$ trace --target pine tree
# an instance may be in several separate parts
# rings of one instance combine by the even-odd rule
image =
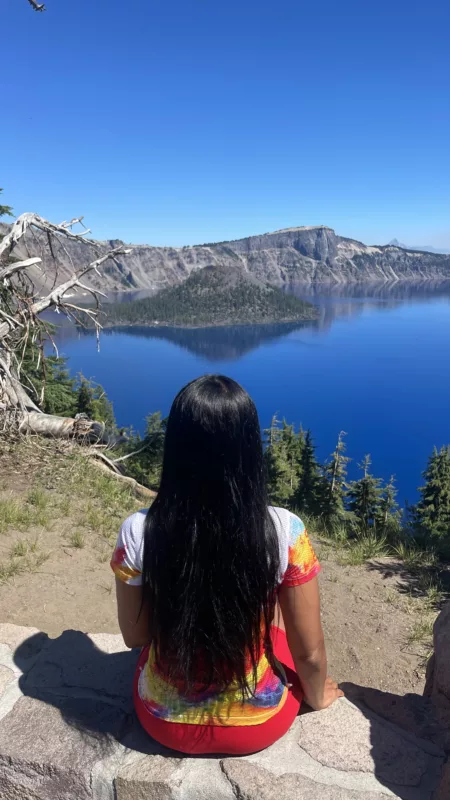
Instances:
[[[85,378],[81,375],[77,396],[77,407],[78,413],[86,415],[89,419],[94,419],[93,393],[91,388]]]
[[[377,512],[376,511],[375,521],[377,532],[383,535],[392,537],[399,533],[401,514],[396,498],[398,492],[395,486],[395,479],[392,475],[389,482],[382,489]]]
[[[301,470],[301,460],[304,442],[304,434],[302,428],[297,434],[294,425],[289,425],[283,418],[281,433],[281,443],[284,452],[284,456],[287,466],[287,480],[290,493],[289,499],[291,500],[298,486]]]
[[[419,489],[420,499],[414,510],[414,518],[416,530],[436,539],[447,541],[450,548],[450,446],[443,446],[439,451],[435,448],[428,461],[427,467],[423,474],[426,484]]]
[[[358,521],[361,533],[367,532],[371,526],[372,527],[379,512],[381,490],[380,485],[381,481],[373,476],[370,472],[371,460],[370,455],[366,455],[359,467],[363,472],[363,477],[358,480],[351,483],[348,491],[349,505],[350,510],[355,516]]]
[[[11,206],[5,205],[0,204],[0,217],[5,216],[13,216],[13,210]],[[2,187],[0,188],[0,195],[3,191]]]
[[[102,386],[86,379],[83,375],[80,375],[77,396],[77,412],[85,415],[90,419],[96,420],[104,423],[108,429],[113,430],[117,427],[113,407],[111,402],[107,397]]]
[[[264,431],[267,442],[264,455],[265,461],[268,491],[270,502],[276,505],[286,505],[290,502],[293,492],[291,485],[293,479],[293,475],[287,452],[291,445],[291,436],[287,428],[280,428],[279,421],[275,414],[272,419],[270,428]]]
[[[337,521],[343,517],[345,510],[346,478],[347,478],[347,464],[351,459],[345,455],[346,447],[344,440],[346,433],[342,431],[339,434],[335,450],[331,455],[330,461],[324,466],[324,476],[327,482],[324,490],[323,507],[323,512],[324,516],[328,522]]]
[[[40,406],[45,413],[71,417],[77,413],[77,397],[75,389],[75,380],[71,378],[67,366],[67,361],[64,357],[50,356],[44,356],[37,345],[29,340],[25,349],[21,370],[21,378],[34,401]]]
[[[166,420],[162,419],[161,412],[154,412],[146,418],[146,428],[145,435],[143,439],[139,436],[130,436],[127,450],[128,449],[130,453],[144,446],[144,450],[137,456],[128,460],[128,473],[137,480],[153,489],[157,490],[160,482],[162,466],[164,446],[164,438],[166,426]]]
[[[312,436],[309,430],[304,435],[304,439],[302,449],[300,463],[300,474],[298,486],[295,496],[295,504],[301,513],[314,516],[319,516],[323,510],[323,503],[325,487],[325,482],[315,455],[315,447]]]

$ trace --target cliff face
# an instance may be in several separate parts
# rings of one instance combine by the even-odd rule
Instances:
[[[135,245],[131,254],[120,258],[116,263],[110,262],[103,268],[101,277],[94,274],[89,277],[91,285],[105,290],[158,289],[180,283],[194,270],[210,265],[235,265],[265,281],[280,285],[293,282],[317,282],[344,283],[405,280],[450,279],[450,255],[409,250],[396,246],[369,246],[357,241],[338,236],[332,229],[324,226],[292,228],[233,241],[175,248]],[[71,259],[76,269],[120,242],[97,242],[98,250],[91,243],[65,242],[66,251],[56,248],[55,255],[63,276],[72,273]],[[45,265],[51,261],[51,255],[46,238],[29,237],[28,250],[34,254],[40,249]],[[25,246],[21,244],[13,254],[18,257],[27,257]],[[6,232],[8,226],[0,224],[0,234]]]

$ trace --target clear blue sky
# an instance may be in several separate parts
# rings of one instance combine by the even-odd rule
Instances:
[[[0,0],[3,82],[0,128],[0,183],[6,200],[19,212],[32,209],[55,221],[83,213],[96,238],[122,238],[127,241],[178,245],[233,238],[295,225],[328,224],[341,234],[382,244],[395,236],[407,243],[450,247],[450,5],[447,0],[371,0],[277,0],[229,0],[225,3],[208,0],[46,0],[47,12],[39,15],[23,0]]]

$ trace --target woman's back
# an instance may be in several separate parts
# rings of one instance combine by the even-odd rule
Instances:
[[[198,686],[194,686],[187,692],[182,680],[175,680],[171,674],[170,664],[164,663],[164,658],[156,665],[154,648],[150,648],[148,660],[140,675],[138,690],[140,698],[148,710],[158,717],[173,722],[204,724],[250,725],[266,721],[278,711],[286,696],[287,690],[282,674],[278,673],[269,662],[264,651],[264,637],[262,632],[256,670],[256,682],[253,687],[253,694],[243,699],[240,687],[232,675],[230,683],[225,689],[213,682],[206,688],[202,668],[202,656],[200,652],[196,667],[198,678]],[[299,518],[287,510],[278,508],[269,508],[278,539],[280,569],[278,579],[278,586],[296,586],[307,582],[318,574],[320,567],[304,526]],[[142,586],[142,573],[146,514],[145,510],[132,515],[123,524],[111,564],[117,577],[129,585]],[[248,682],[252,686],[252,664],[249,658],[246,670]]]
[[[135,680],[135,706],[145,730],[165,745],[189,752],[249,752],[267,746],[286,731],[299,708],[302,692],[295,671],[304,679],[310,702],[320,707],[325,686],[326,664],[316,576],[320,568],[301,520],[285,509],[268,508],[263,452],[258,416],[253,401],[241,386],[224,376],[205,376],[184,387],[175,399],[167,422],[161,483],[151,509],[134,515],[123,524],[111,565],[116,573],[119,620],[126,644],[144,646]],[[286,624],[290,646],[299,664],[293,662],[284,632],[273,626],[278,597]],[[288,686],[295,682],[297,694]]]

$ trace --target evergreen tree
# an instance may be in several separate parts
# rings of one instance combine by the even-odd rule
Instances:
[[[345,510],[345,503],[347,471],[347,464],[351,459],[345,455],[346,449],[346,445],[344,440],[345,432],[341,431],[339,434],[335,450],[331,455],[330,461],[324,466],[324,473],[327,483],[324,489],[323,508],[323,512],[324,516],[328,522],[337,521],[343,517]]]
[[[12,210],[13,211],[12,207],[5,205],[0,204],[0,217],[5,216],[13,216]],[[0,195],[3,191],[2,187],[0,188]]]
[[[398,492],[395,486],[395,481],[394,476],[391,476],[390,481],[383,487],[378,506],[375,518],[375,522],[377,530],[381,535],[390,536],[394,536],[400,532],[400,524],[401,514],[396,498]]]
[[[166,420],[162,419],[161,412],[154,412],[146,418],[146,429],[144,437],[136,436],[130,436],[129,443],[127,449],[130,452],[144,448],[136,457],[130,458],[127,462],[127,472],[139,482],[153,489],[157,490],[160,482],[162,466],[164,445],[164,438],[166,426]]]
[[[363,477],[358,480],[351,483],[348,491],[349,505],[350,510],[355,516],[358,521],[361,533],[363,533],[373,526],[379,511],[381,491],[380,486],[381,481],[373,476],[370,472],[371,460],[370,455],[366,455],[359,467],[363,472]]]
[[[113,407],[111,402],[107,397],[102,386],[86,379],[81,373],[78,380],[77,401],[77,413],[85,414],[87,418],[103,422],[108,429],[116,429],[116,422]]]
[[[85,378],[81,376],[77,396],[77,409],[78,413],[85,414],[90,419],[94,418],[93,414],[94,414],[92,390]]]
[[[75,389],[75,380],[71,378],[67,366],[66,358],[54,356],[44,356],[37,345],[29,341],[25,349],[21,369],[21,377],[32,398],[42,409],[46,413],[61,416],[74,416],[77,412],[77,397]]]
[[[272,419],[270,428],[264,431],[267,442],[264,455],[265,461],[268,491],[270,502],[276,505],[287,505],[292,496],[291,482],[292,480],[292,474],[287,454],[287,447],[290,441],[290,435],[280,427],[279,421],[275,414]]]
[[[311,433],[308,429],[304,435],[304,439],[302,449],[300,463],[300,473],[298,486],[295,496],[295,504],[299,511],[308,515],[318,516],[322,513],[325,487],[325,482],[315,455],[315,447]]]
[[[284,456],[287,466],[287,480],[291,499],[297,489],[300,477],[301,469],[301,460],[304,443],[304,433],[302,429],[296,434],[294,425],[288,425],[285,419],[283,419],[281,431],[281,444],[284,452]]]
[[[444,544],[444,539],[446,548],[450,547],[450,446],[444,446],[438,451],[436,447],[428,460],[427,468],[423,474],[426,484],[419,489],[420,499],[414,510],[414,517],[415,527],[417,531],[439,540]]]

